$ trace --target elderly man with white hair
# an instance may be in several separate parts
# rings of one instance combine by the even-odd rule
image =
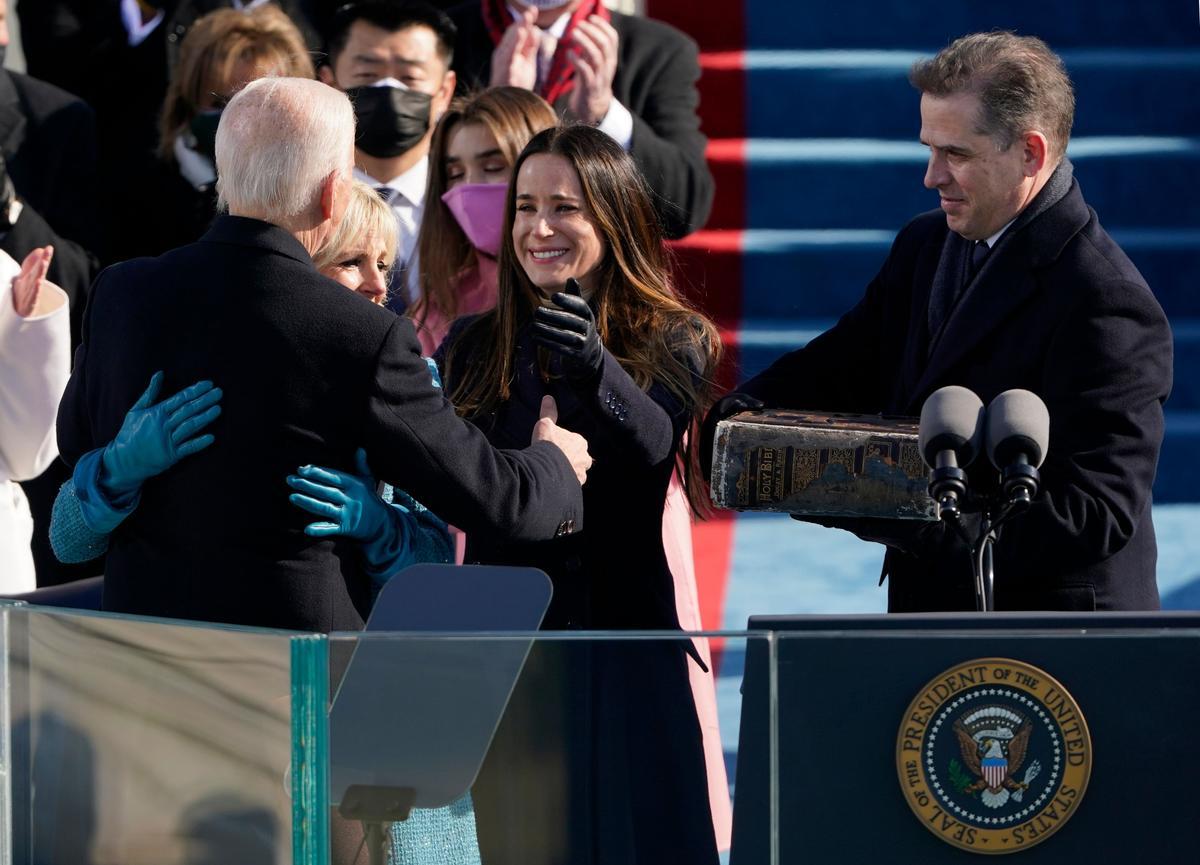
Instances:
[[[69,465],[115,437],[126,413],[156,371],[165,371],[164,393],[201,379],[213,380],[224,392],[221,417],[209,428],[216,442],[142,485],[137,510],[112,534],[105,567],[104,609],[123,612],[318,631],[359,627],[370,596],[370,585],[348,545],[304,535],[307,515],[290,505],[283,478],[306,463],[352,469],[356,449],[365,446],[373,471],[467,531],[536,541],[582,528],[581,488],[590,460],[584,439],[555,425],[553,406],[546,406],[530,447],[520,451],[495,450],[433,387],[411,324],[317,273],[310,256],[335,227],[345,207],[353,168],[354,118],[346,96],[320,82],[278,78],[255,81],[229,101],[215,140],[219,196],[228,210],[201,240],[158,257],[125,262],[105,270],[95,282],[72,375],[59,412],[59,448]],[[99,488],[119,494],[119,479],[106,478],[100,468]]]

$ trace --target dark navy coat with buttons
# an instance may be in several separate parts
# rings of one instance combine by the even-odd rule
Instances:
[[[486,865],[683,863],[713,865],[717,862],[700,730],[688,679],[689,641],[677,639],[652,641],[542,642],[530,655],[474,791],[481,855]],[[678,630],[673,583],[662,545],[662,515],[675,456],[692,409],[657,383],[644,392],[606,350],[600,378],[586,385],[574,385],[557,375],[557,359],[550,360],[550,381],[542,379],[537,352],[528,326],[519,331],[512,396],[493,414],[472,419],[496,447],[527,446],[545,394],[555,397],[560,425],[586,437],[594,462],[583,489],[585,526],[548,542],[506,543],[468,537],[467,561],[541,567],[551,578],[555,590],[544,629]],[[439,353],[450,393],[456,375],[480,359],[468,348],[452,351],[448,370],[444,354],[463,334],[469,319],[456,323]]]
[[[587,532],[574,533],[574,526],[560,526],[561,538],[537,543],[505,543],[468,537],[468,561],[535,566],[547,571],[554,584],[554,596],[544,627],[552,629],[678,629],[672,580],[661,541],[663,508],[677,449],[692,410],[659,384],[644,393],[607,351],[599,381],[584,388],[555,375],[557,360],[551,359],[551,381],[544,381],[538,369],[538,352],[527,329],[522,331],[516,351],[516,371],[511,397],[494,415],[472,419],[494,446],[504,448],[528,447],[544,395],[553,395],[558,407],[560,425],[586,437],[594,463],[583,489],[584,513],[588,521]],[[469,352],[454,352],[453,368],[442,370],[451,393],[456,371],[475,361]],[[469,323],[471,319],[458,322],[445,342],[439,358]]]

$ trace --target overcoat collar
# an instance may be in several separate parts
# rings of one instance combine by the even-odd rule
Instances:
[[[219,243],[258,248],[288,257],[313,268],[312,258],[302,244],[291,234],[277,225],[253,218],[219,214],[200,242]]]
[[[1090,213],[1076,182],[1073,178],[1067,193],[1057,202],[1016,231],[1007,232],[955,308],[915,385],[907,395],[907,410],[912,412],[935,386],[947,383],[942,380],[946,373],[984,337],[998,327],[1034,293],[1038,286],[1036,272],[1054,263],[1067,245],[1089,221]],[[931,281],[934,274],[930,272],[917,278]],[[947,237],[947,244],[955,238]]]

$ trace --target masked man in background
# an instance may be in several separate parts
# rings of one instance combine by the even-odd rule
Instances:
[[[319,71],[320,80],[347,93],[353,103],[356,116],[355,176],[375,187],[396,215],[399,235],[397,263],[387,305],[399,313],[413,297],[411,288],[416,285],[416,244],[424,206],[430,144],[435,123],[448,106],[455,90],[456,76],[451,69],[456,29],[447,16],[424,2],[399,3],[382,0],[367,0],[340,8],[335,14],[328,33],[328,61]]]

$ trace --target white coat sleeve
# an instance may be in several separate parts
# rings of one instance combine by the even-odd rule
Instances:
[[[69,312],[65,294],[55,286],[47,286],[42,290],[57,292],[64,302],[50,313],[24,318],[16,314],[12,298],[12,279],[19,271],[19,263],[0,250],[0,480],[24,480],[39,476],[58,454],[55,432],[56,412],[70,374],[70,347]]]

